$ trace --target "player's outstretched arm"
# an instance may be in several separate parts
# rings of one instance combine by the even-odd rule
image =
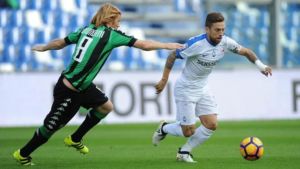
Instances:
[[[68,45],[65,41],[64,39],[57,39],[50,41],[48,44],[36,45],[32,48],[33,51],[37,51],[41,52],[49,50],[58,50],[63,48]]]
[[[161,93],[168,81],[169,76],[170,72],[171,71],[173,66],[176,59],[176,54],[175,49],[168,57],[166,61],[165,67],[164,68],[163,75],[161,79],[155,86],[156,90],[156,94],[157,94]]]
[[[164,43],[156,41],[148,40],[137,40],[134,44],[133,46],[140,49],[147,51],[159,49],[164,49],[173,50],[178,48],[182,48],[184,45],[177,43]]]
[[[263,75],[264,74],[266,76],[272,75],[272,68],[267,65],[263,64],[258,58],[254,52],[250,49],[243,47],[238,51],[238,54],[242,55],[246,57],[247,57],[247,59],[256,65]]]

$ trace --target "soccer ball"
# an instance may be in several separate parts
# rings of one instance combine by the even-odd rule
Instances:
[[[256,160],[262,157],[263,153],[264,153],[264,149],[262,141],[259,138],[255,137],[248,137],[244,139],[243,139],[240,145],[240,152],[244,159],[252,161]]]

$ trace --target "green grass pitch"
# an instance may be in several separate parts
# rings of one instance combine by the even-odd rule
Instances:
[[[77,126],[67,126],[59,131],[44,145],[37,150],[32,155],[33,161],[37,165],[29,167],[33,169],[183,169],[264,169],[299,169],[300,165],[300,120],[276,120],[274,121],[228,121],[220,122],[218,129],[212,137],[203,145],[193,151],[194,159],[199,162],[195,164],[189,164],[176,162],[175,158],[178,147],[185,142],[184,138],[169,136],[157,147],[152,146],[151,141],[152,134],[158,124],[137,124],[99,125],[89,132],[85,138],[84,142],[90,149],[90,153],[86,155],[80,154],[73,149],[64,146],[63,141],[64,137],[73,132]],[[22,146],[31,138],[35,128],[0,128],[0,169],[18,169],[23,167],[16,163],[12,157],[12,152]],[[256,161],[247,161],[242,158],[239,151],[239,144],[242,139],[248,136],[257,136],[263,141],[265,149],[264,157]]]

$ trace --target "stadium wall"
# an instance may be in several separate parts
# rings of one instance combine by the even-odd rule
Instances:
[[[209,80],[210,86],[212,91],[215,96],[219,106],[219,119],[224,120],[273,119],[283,119],[300,118],[300,78],[298,70],[276,70],[271,78],[267,78],[262,75],[256,70],[233,70],[223,71],[216,70],[211,76]],[[115,111],[107,117],[103,123],[127,123],[156,122],[162,119],[169,120],[175,120],[175,107],[173,93],[173,86],[176,78],[181,72],[172,72],[168,85],[161,95],[156,95],[154,86],[161,76],[161,72],[125,72],[120,73],[102,72],[98,76],[95,82],[107,95],[114,102]],[[0,126],[30,126],[42,124],[44,118],[50,109],[52,102],[52,94],[53,88],[59,76],[59,73],[21,73],[17,74],[0,74]],[[79,124],[84,120],[84,116],[79,113],[71,120],[70,124]]]

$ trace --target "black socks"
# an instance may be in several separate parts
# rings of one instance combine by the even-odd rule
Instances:
[[[101,121],[101,119],[105,118],[107,114],[105,114],[91,110],[87,115],[85,119],[81,125],[79,127],[71,136],[72,140],[75,142],[80,142],[85,134],[92,128],[96,125]]]

